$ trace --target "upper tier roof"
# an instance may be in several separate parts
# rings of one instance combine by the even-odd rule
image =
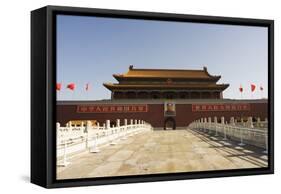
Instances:
[[[201,70],[193,70],[173,69],[134,69],[132,65],[129,68],[128,72],[123,74],[114,74],[113,76],[118,80],[122,79],[123,78],[174,78],[193,79],[212,79],[218,80],[222,76],[214,76],[210,75],[207,71],[207,68],[205,67]]]

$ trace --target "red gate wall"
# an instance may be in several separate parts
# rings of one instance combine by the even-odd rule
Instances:
[[[64,126],[68,121],[73,120],[97,120],[101,125],[108,119],[114,122],[118,119],[120,119],[122,125],[124,120],[124,119],[128,119],[128,123],[132,119],[140,119],[150,123],[154,127],[163,127],[165,119],[164,112],[164,103],[142,103],[139,105],[143,106],[147,105],[147,112],[104,112],[100,113],[94,112],[80,113],[78,106],[85,104],[80,104],[80,102],[74,103],[73,102],[69,104],[66,102],[57,105],[57,122],[61,122],[61,126]],[[184,127],[189,125],[193,121],[200,118],[205,117],[213,117],[217,116],[219,120],[219,118],[224,116],[226,121],[230,121],[230,117],[246,117],[250,116],[255,117],[260,117],[263,121],[268,115],[268,102],[264,100],[260,102],[248,102],[246,103],[242,102],[238,104],[246,104],[250,107],[245,110],[208,110],[192,111],[192,105],[198,104],[201,105],[200,103],[184,103],[176,104],[176,115],[174,118],[176,122],[177,127]],[[225,103],[221,103],[219,104],[229,105],[236,104],[237,106],[237,100],[235,103],[231,103],[228,101]],[[98,103],[99,106],[107,106],[110,104],[104,103],[105,104]],[[110,105],[112,106],[120,104],[119,102],[115,104],[111,102]],[[94,103],[89,103],[88,106],[97,105]],[[204,105],[214,105],[214,103],[206,104],[204,102]],[[139,104],[135,103],[133,104],[137,106]]]

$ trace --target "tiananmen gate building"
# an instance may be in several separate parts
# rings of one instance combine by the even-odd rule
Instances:
[[[105,123],[106,120],[110,120],[112,125],[115,125],[116,120],[120,119],[122,124],[125,119],[134,119],[143,120],[149,123],[155,128],[167,129],[168,125],[175,129],[188,126],[192,122],[203,117],[218,117],[218,122],[222,116],[228,122],[231,116],[238,120],[245,119],[252,116],[254,120],[258,118],[263,120],[267,118],[268,112],[268,103],[267,99],[248,100],[232,100],[223,98],[223,91],[228,88],[229,84],[217,84],[221,76],[210,75],[205,67],[201,70],[180,70],[158,69],[136,69],[130,65],[128,72],[123,74],[113,74],[118,83],[104,83],[104,86],[111,91],[111,99],[94,101],[57,101],[57,121],[62,125],[74,120],[95,120],[100,123]]]
[[[222,99],[223,97],[222,92],[230,85],[226,84],[216,84],[222,76],[214,76],[209,74],[206,67],[203,68],[203,70],[180,70],[158,69],[135,69],[131,65],[128,72],[124,74],[114,74],[113,76],[119,83],[116,84],[112,83],[105,83],[104,86],[112,92],[112,99]]]

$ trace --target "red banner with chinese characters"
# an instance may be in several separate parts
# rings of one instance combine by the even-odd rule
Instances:
[[[133,113],[144,112],[148,112],[148,107],[145,103],[145,105],[140,104],[142,105],[78,105],[77,108],[77,113]]]
[[[192,112],[198,112],[215,111],[250,111],[250,104],[238,104],[235,103],[231,104],[192,104]]]

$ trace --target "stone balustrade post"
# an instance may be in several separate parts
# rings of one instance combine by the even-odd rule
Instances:
[[[128,120],[126,119],[124,119],[124,123],[123,134],[121,139],[124,140],[128,138],[126,138],[128,127]]]
[[[88,134],[89,136],[89,131],[91,126],[90,126],[88,121],[86,121],[85,129],[84,126],[84,122],[81,122],[81,128],[85,134],[84,133],[85,137],[84,135],[85,141],[85,147],[88,148],[89,147],[88,140],[89,142],[89,138]]]
[[[211,128],[212,130],[212,121],[211,117],[208,117],[208,124],[207,129],[208,127],[208,133],[211,133],[212,132]]]
[[[130,120],[130,125],[133,125],[133,119]]]
[[[58,130],[60,127],[60,123],[58,121],[56,124],[56,129]]]
[[[261,125],[261,120],[259,116],[257,119],[257,127],[260,127]]]
[[[204,132],[207,132],[207,125],[206,127],[207,123],[207,118],[205,116],[204,121],[203,128]]]
[[[105,124],[106,128],[105,126],[106,129],[110,129],[110,120],[106,120],[106,126]]]
[[[91,122],[90,121],[86,121],[86,125],[85,132],[89,132],[89,131],[91,127]]]
[[[228,122],[226,122],[228,121],[224,121],[224,116],[223,119],[224,123],[225,122],[225,125],[227,125],[223,127],[224,135],[224,136],[223,140],[227,140],[227,135],[226,137],[227,132],[226,132],[228,125],[227,127]]]
[[[243,118],[241,118],[240,122],[242,126],[245,126],[245,123]]]
[[[97,123],[97,127],[99,130],[100,125],[98,121]]]
[[[217,117],[214,117],[214,123],[217,124]]]
[[[230,125],[235,125],[234,117],[231,117],[230,120]]]
[[[218,136],[218,131],[217,133],[218,128],[217,127],[217,123],[218,121],[216,116],[215,115],[214,120],[215,134],[215,136]]]
[[[124,119],[124,124],[126,127],[127,123],[127,119]]]
[[[225,124],[225,120],[224,117],[221,117],[221,124]]]
[[[247,126],[247,127],[251,128],[255,127],[253,125],[253,121],[252,117],[248,117]]]
[[[135,125],[139,124],[138,123],[137,119],[136,121],[135,119]]]
[[[120,119],[117,119],[116,122],[116,127],[120,127]]]
[[[68,124],[69,126],[68,127],[71,131],[72,127],[72,122],[70,120]]]

